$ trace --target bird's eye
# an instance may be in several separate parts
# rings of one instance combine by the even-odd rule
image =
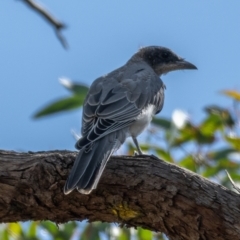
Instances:
[[[164,52],[160,55],[163,56],[161,57],[165,59],[169,57],[169,53],[168,52]]]

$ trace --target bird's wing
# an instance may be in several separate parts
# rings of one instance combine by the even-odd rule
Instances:
[[[80,149],[84,146],[88,145],[92,142],[103,137],[112,132],[125,128],[133,123],[139,115],[144,107],[151,103],[156,102],[155,98],[159,90],[159,86],[154,86],[152,82],[153,78],[161,83],[161,80],[152,72],[141,68],[141,71],[137,71],[128,78],[118,78],[115,76],[108,76],[97,79],[92,85],[86,98],[83,109],[82,132],[82,137],[76,144],[76,148]]]

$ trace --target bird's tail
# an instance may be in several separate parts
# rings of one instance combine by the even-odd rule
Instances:
[[[115,150],[119,148],[120,144],[118,140],[112,141],[109,138],[109,136],[106,136],[94,142],[93,142],[91,146],[86,146],[81,149],[74,163],[73,167],[67,180],[65,184],[64,190],[64,194],[68,194],[76,188],[80,193],[84,194],[88,194],[94,189],[96,189],[98,183],[104,169],[108,160]]]

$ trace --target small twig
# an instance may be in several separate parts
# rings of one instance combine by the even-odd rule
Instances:
[[[224,171],[226,172],[229,179],[232,184],[233,188],[239,193],[240,193],[240,188],[235,184],[227,170]]]
[[[66,25],[58,20],[45,8],[39,3],[35,2],[37,1],[29,0],[23,0],[26,4],[38,13],[51,25],[55,28],[57,37],[60,41],[63,47],[66,49],[68,48],[68,45],[66,40],[63,36],[61,32],[62,29],[66,28]]]
[[[60,41],[64,48],[67,49],[68,48],[68,44],[66,40],[59,29],[56,29],[56,33],[57,37]]]

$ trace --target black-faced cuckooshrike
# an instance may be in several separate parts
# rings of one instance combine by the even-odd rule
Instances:
[[[82,127],[81,131],[82,136],[77,142],[75,146],[80,150],[64,188],[64,193],[68,194],[76,188],[80,193],[89,194],[92,190],[96,188],[107,162],[110,157],[123,143],[127,137],[132,137],[138,151],[138,154],[142,154],[136,138],[148,125],[151,121],[153,116],[161,111],[164,101],[164,91],[165,87],[162,81],[159,77],[171,71],[183,69],[197,69],[194,65],[186,61],[167,48],[155,46],[141,48],[136,54],[135,53],[125,65],[94,81],[91,86],[85,100],[83,108]]]

